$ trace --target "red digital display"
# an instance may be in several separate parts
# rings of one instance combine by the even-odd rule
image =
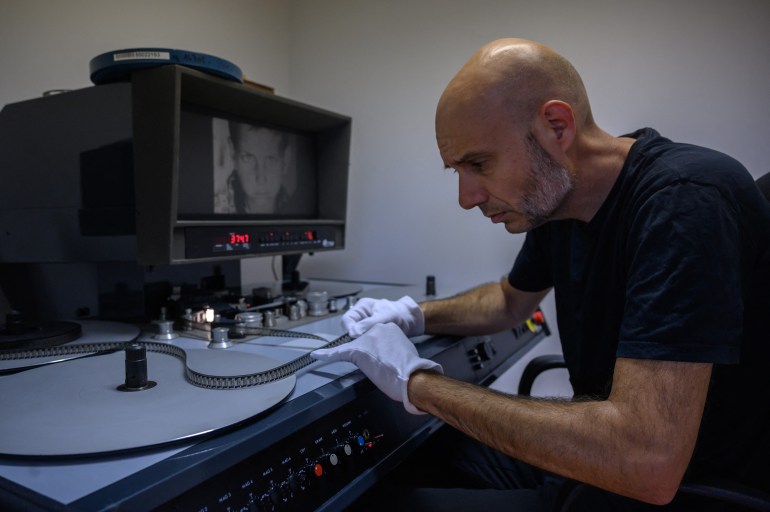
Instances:
[[[292,249],[304,249],[310,251],[318,247],[329,248],[328,241],[315,230],[299,228],[295,230],[268,230],[259,232],[249,231],[218,231],[210,236],[207,241],[212,254],[223,253],[256,253],[268,251],[273,252],[279,251],[285,248]]]
[[[230,239],[229,244],[249,244],[249,234],[230,233]]]

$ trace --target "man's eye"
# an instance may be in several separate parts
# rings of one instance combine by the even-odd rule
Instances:
[[[471,163],[470,161],[470,166],[473,170],[477,172],[482,171],[484,170],[484,166],[485,162],[481,161],[472,161]]]

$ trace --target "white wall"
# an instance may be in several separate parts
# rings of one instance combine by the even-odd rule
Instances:
[[[611,0],[475,0],[122,0],[0,0],[0,105],[40,95],[45,90],[89,86],[88,60],[100,53],[122,48],[153,45],[211,53],[237,63],[250,79],[276,87],[279,94],[350,115],[354,120],[347,250],[305,257],[300,267],[305,276],[421,284],[428,273],[436,275],[439,289],[459,289],[497,278],[508,271],[524,237],[510,235],[475,212],[464,212],[457,204],[456,176],[443,169],[434,142],[433,117],[435,104],[445,84],[476,48],[496,37],[517,36],[540,40],[570,58],[584,77],[598,122],[608,131],[619,134],[648,124],[675,139],[712,146],[737,156],[756,176],[770,169],[770,104],[767,92],[770,88],[770,3],[766,0],[649,0],[642,2]],[[553,304],[546,302],[546,315],[553,320]],[[265,267],[261,258],[243,267]]]
[[[0,0],[0,105],[40,96],[45,91],[55,89],[75,89],[92,85],[89,76],[89,61],[99,54],[123,48],[156,46],[208,53],[228,60],[238,65],[250,80],[270,84],[285,93],[289,88],[289,53],[290,47],[289,4],[278,0],[65,0]]]

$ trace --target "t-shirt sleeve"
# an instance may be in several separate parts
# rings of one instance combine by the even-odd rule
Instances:
[[[630,227],[627,249],[627,271],[626,304],[621,325],[617,355],[621,357],[728,363],[738,362],[743,315],[739,223],[735,208],[713,187],[678,181],[651,195],[639,209]]]

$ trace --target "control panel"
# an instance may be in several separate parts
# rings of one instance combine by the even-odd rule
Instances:
[[[431,415],[412,415],[405,412],[401,404],[388,398],[366,380],[360,383],[363,389],[349,402],[318,419],[301,415],[285,429],[283,437],[265,448],[232,464],[228,468],[155,509],[159,511],[236,512],[270,512],[277,511],[340,510],[349,505],[367,489],[385,472],[393,468],[436,429],[443,424]],[[431,358],[442,364],[446,375],[487,386],[518,359],[515,355],[524,353],[548,332],[542,313],[538,312],[526,323],[515,329],[487,336],[433,338],[430,343],[418,345],[422,356]]]
[[[509,355],[507,350],[498,351],[498,346],[505,343],[505,340],[496,340],[499,335],[493,336],[481,336],[464,338],[461,343],[466,347],[468,358],[477,379],[483,378],[485,368],[497,368]],[[529,336],[536,336],[540,334],[550,335],[543,313],[538,309],[526,322],[513,329],[512,334],[517,340]]]
[[[189,259],[211,258],[226,255],[236,256],[245,255],[281,253],[286,251],[311,252],[322,249],[330,249],[342,245],[342,228],[338,225],[304,224],[302,225],[288,225],[269,228],[237,225],[220,227],[202,226],[188,227],[184,228],[185,250],[185,257]]]
[[[263,512],[283,510],[315,510],[398,447],[402,441],[403,413],[401,405],[388,399],[375,390],[367,396],[361,397],[347,406],[330,414],[261,452],[245,459],[206,482],[156,509],[160,511],[190,511],[205,512],[222,511]],[[430,421],[428,416],[420,416],[405,422],[417,424]]]

